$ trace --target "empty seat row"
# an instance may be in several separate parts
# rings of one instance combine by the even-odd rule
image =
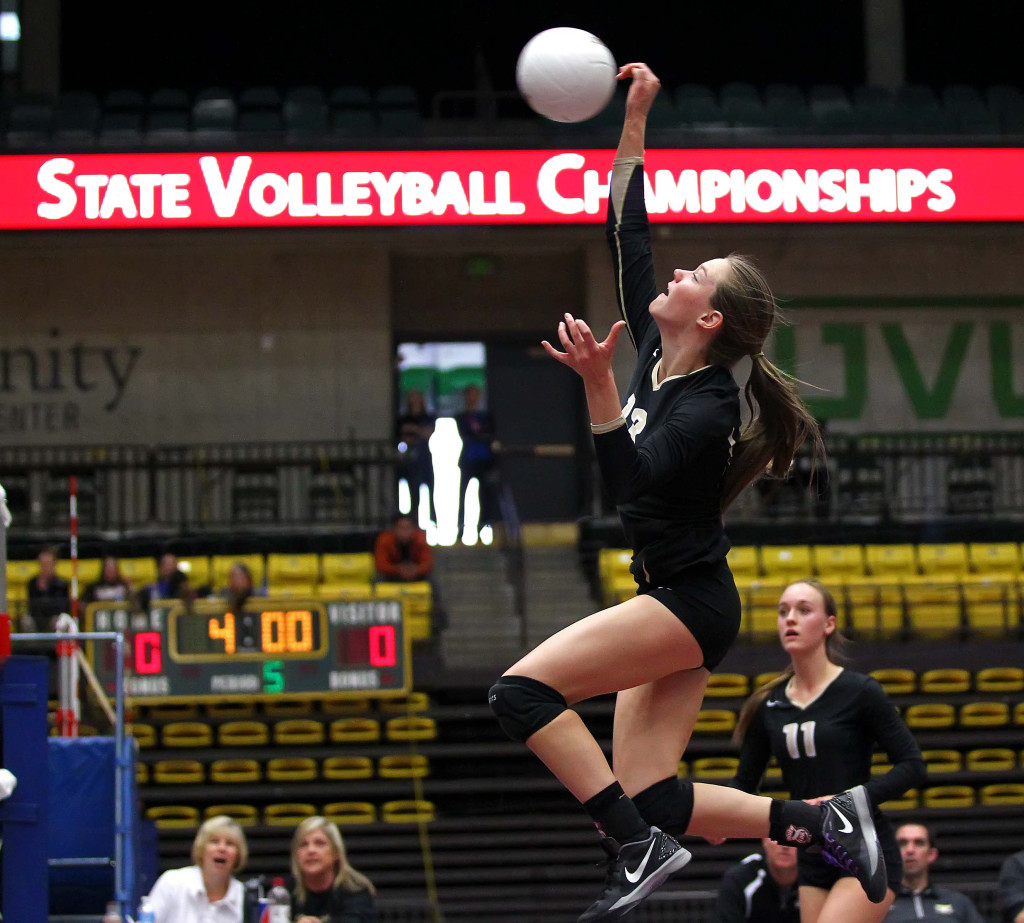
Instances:
[[[150,782],[161,784],[198,784],[206,782],[234,784],[267,781],[357,780],[378,777],[384,779],[420,778],[429,775],[430,767],[428,758],[419,754],[393,754],[382,756],[376,761],[366,756],[333,756],[319,761],[310,757],[274,757],[263,763],[254,759],[244,758],[214,760],[207,765],[198,760],[178,758],[158,760],[150,766],[141,762],[137,763],[137,780],[141,785]]]
[[[281,697],[260,702],[242,699],[200,704],[193,703],[141,704],[136,706],[136,715],[154,721],[168,721],[198,719],[203,715],[211,719],[250,718],[261,714],[270,718],[305,717],[319,713],[326,717],[359,716],[376,711],[382,714],[400,714],[420,712],[430,709],[431,701],[426,693],[413,691],[407,695],[382,698],[329,698],[317,699]]]
[[[433,718],[411,715],[391,718],[385,721],[383,729],[379,720],[367,717],[353,717],[337,718],[327,724],[314,719],[294,718],[281,720],[272,725],[256,720],[227,721],[215,727],[202,721],[182,721],[165,724],[160,730],[148,724],[136,723],[131,726],[131,732],[142,749],[155,748],[158,744],[164,748],[193,748],[242,746],[247,747],[269,746],[320,745],[328,741],[332,743],[358,743],[385,740],[394,741],[429,740],[437,737],[437,724]]]
[[[320,815],[340,825],[373,823],[380,820],[386,823],[426,823],[435,819],[436,811],[433,803],[420,799],[404,799],[385,802],[379,806],[370,802],[353,801],[333,802],[319,806],[308,803],[278,803],[262,806],[240,803],[211,804],[202,811],[192,805],[165,805],[149,807],[144,815],[160,829],[196,828],[203,820],[222,815],[233,818],[243,827],[256,825],[294,827],[310,817]]]
[[[955,785],[933,786],[920,790],[912,789],[899,798],[882,804],[881,809],[890,811],[911,810],[919,808],[969,808],[977,805],[988,806],[1024,806],[1024,783],[994,783],[976,787],[968,785]]]

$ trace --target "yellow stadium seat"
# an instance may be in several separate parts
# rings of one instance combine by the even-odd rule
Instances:
[[[1017,767],[1017,755],[1014,750],[1007,748],[981,748],[968,751],[966,758],[966,768],[970,771],[1014,771]]]
[[[252,783],[261,781],[261,768],[259,762],[253,759],[237,759],[230,758],[214,760],[210,767],[210,780],[219,783]]]
[[[381,737],[380,723],[376,719],[357,717],[337,718],[330,723],[329,736],[332,743],[346,743],[378,741]]]
[[[745,675],[734,673],[711,674],[705,693],[705,697],[743,697],[749,694],[749,681]]]
[[[925,808],[953,808],[972,807],[975,802],[975,791],[971,786],[963,785],[950,785],[946,786],[935,786],[924,789],[922,800]]]
[[[735,578],[755,580],[761,576],[760,564],[758,558],[758,550],[756,546],[733,546],[727,554],[727,563]]]
[[[316,779],[318,775],[318,768],[315,760],[307,757],[279,757],[268,760],[266,767],[266,778],[270,781],[308,781]]]
[[[322,762],[321,773],[325,780],[342,780],[371,778],[373,774],[373,762],[369,757],[359,756],[336,756],[327,758]]]
[[[209,587],[211,583],[211,569],[209,556],[187,556],[178,558],[178,566],[188,577],[190,585],[195,589],[202,587]]]
[[[733,779],[739,766],[739,759],[735,757],[721,756],[723,757],[709,757],[694,759],[692,765],[692,771],[693,777],[698,778]]]
[[[80,597],[87,585],[99,579],[102,563],[101,559],[79,559],[77,567]],[[68,558],[57,561],[55,569],[58,576],[65,580],[70,581],[72,576],[72,563]]]
[[[369,698],[328,698],[321,701],[320,706],[321,711],[324,715],[343,716],[360,715],[369,711],[373,705]]]
[[[1010,710],[1008,704],[1003,702],[990,702],[976,702],[963,705],[960,710],[960,724],[964,727],[997,727],[1007,725],[1010,721]]]
[[[136,765],[136,784],[140,786],[148,783],[150,777],[149,768],[145,763],[137,762]]]
[[[306,819],[317,815],[317,811],[314,805],[306,803],[280,803],[266,805],[263,814],[263,823],[268,826],[296,826]]]
[[[153,768],[153,777],[155,782],[162,784],[179,784],[202,783],[205,777],[203,764],[196,760],[171,759],[157,761]]]
[[[909,628],[915,638],[947,638],[957,636],[963,625],[963,610],[960,585],[956,583],[940,583],[924,580],[920,582],[908,580],[903,585]]]
[[[170,805],[162,805],[148,808],[145,814],[146,818],[153,821],[158,829],[171,829],[190,828],[198,826],[200,819],[199,810],[193,806]]]
[[[968,572],[968,559],[967,546],[962,543],[929,543],[918,545],[917,551],[918,563],[922,574],[926,576],[941,577],[954,580],[959,579]]]
[[[811,557],[814,574],[820,577],[826,585],[840,583],[848,577],[859,577],[865,574],[865,559],[863,546],[858,545],[816,545],[811,547]]]
[[[782,546],[766,545],[760,547],[760,557],[761,567],[766,579],[775,582],[789,582],[812,576],[812,569],[810,548],[806,546]]]
[[[765,780],[774,783],[781,783],[782,779],[782,771],[776,757],[772,756],[770,759],[765,771]]]
[[[315,587],[320,581],[320,558],[315,554],[286,554],[272,553],[267,556],[267,575],[268,595],[272,596],[283,590],[297,589],[305,593],[312,593]]]
[[[428,710],[431,704],[429,696],[423,692],[414,691],[405,696],[381,699],[378,704],[378,710],[383,714],[391,714],[417,712]]]
[[[219,816],[225,816],[234,820],[242,827],[255,826],[259,821],[259,813],[257,808],[251,804],[237,803],[214,804],[204,808],[204,820]]]
[[[433,739],[437,737],[437,728],[436,721],[432,718],[421,716],[409,716],[388,719],[385,724],[386,737],[390,740],[402,740],[409,741]]]
[[[766,577],[766,581],[759,581],[739,589],[743,616],[745,623],[745,629],[754,639],[763,640],[777,637],[778,625],[778,601],[787,584],[783,582],[770,582]]]
[[[756,690],[779,677],[780,673],[777,671],[772,672],[770,671],[757,674],[752,681],[752,688]]]
[[[920,692],[928,694],[951,694],[968,692],[971,684],[971,675],[969,671],[961,668],[938,668],[924,671],[921,675],[920,682]]]
[[[730,710],[720,709],[700,709],[694,728],[695,733],[730,733],[736,728],[736,713]]]
[[[683,779],[688,777],[689,773],[689,769],[687,761],[683,760],[680,760],[677,767],[677,778]]]
[[[951,772],[958,772],[962,770],[963,758],[959,751],[951,749],[934,749],[922,751],[922,757],[926,764],[927,771],[930,775]]]
[[[896,545],[869,545],[865,546],[867,572],[876,577],[896,577],[915,576],[918,572],[915,546],[908,544]]]
[[[968,557],[970,569],[977,574],[1005,574],[1018,575],[1021,570],[1021,559],[1020,550],[1017,544],[1013,542],[1003,543],[972,543],[968,545]]]
[[[846,625],[858,635],[871,638],[890,639],[902,635],[904,631],[904,604],[901,586],[895,582],[882,582],[872,577],[849,577],[837,595],[837,605],[847,613]]]
[[[262,587],[265,581],[265,567],[263,555],[258,553],[230,555],[215,555],[210,557],[211,582],[216,591],[225,588],[228,584],[228,575],[232,566],[237,563],[245,564],[251,572],[255,587]]]
[[[991,667],[980,669],[977,673],[975,679],[975,687],[978,692],[1015,692],[1024,691],[1024,669],[1017,667]]]
[[[273,738],[276,745],[290,746],[305,745],[318,745],[324,743],[325,733],[323,724],[319,721],[311,719],[295,718],[278,721],[273,727]]]
[[[152,719],[163,721],[184,721],[197,719],[199,715],[199,709],[197,705],[193,704],[170,703],[166,704],[154,704],[148,706],[148,716]]]
[[[953,727],[956,721],[956,712],[953,706],[945,703],[926,703],[908,706],[905,715],[905,720],[908,727],[913,729],[940,728]]]
[[[265,701],[262,706],[263,713],[269,717],[299,717],[311,715],[313,711],[312,701],[305,699],[280,697]]]
[[[632,556],[630,549],[616,548],[601,548],[598,553],[598,573],[600,581],[603,586],[616,576],[629,575]]]
[[[155,728],[151,725],[139,723],[133,723],[128,730],[129,734],[134,737],[137,742],[140,749],[154,748],[157,743],[157,736]]]
[[[255,702],[245,700],[232,700],[230,701],[213,702],[205,704],[205,711],[208,717],[220,719],[239,719],[253,717],[256,712]]]
[[[382,820],[387,823],[422,823],[434,821],[436,814],[435,806],[429,801],[414,799],[387,801],[381,807]]]
[[[7,560],[6,565],[6,576],[9,598],[16,598],[23,599],[27,597],[27,583],[39,573],[38,561],[34,559],[29,560]]]
[[[373,584],[368,581],[339,581],[323,582],[316,587],[316,596],[323,600],[360,600],[372,598]]]
[[[638,588],[634,579],[631,574],[613,575],[610,582],[605,587],[605,605],[614,605],[623,602],[636,596]]]
[[[190,721],[174,722],[165,725],[162,730],[161,739],[163,747],[178,748],[210,747],[213,742],[213,731],[209,725],[201,722]]]
[[[368,552],[362,553],[325,553],[320,557],[321,577],[324,583],[371,583],[375,576],[375,567],[373,554]]]
[[[1001,637],[1018,627],[1020,620],[1020,584],[1016,573],[991,573],[971,574],[962,579],[962,587],[967,624],[972,633],[976,635]]]
[[[374,597],[382,599],[397,599],[401,601],[406,617],[406,627],[411,640],[426,640],[430,638],[431,632],[432,590],[429,581],[415,581],[404,583],[381,582],[374,586]]]
[[[982,804],[988,806],[1007,805],[1020,806],[1024,805],[1024,783],[996,783],[983,786],[980,791],[980,799]]]
[[[269,729],[265,723],[253,720],[228,721],[218,727],[218,745],[223,746],[266,746],[269,741]]]
[[[885,668],[871,671],[871,675],[882,687],[885,692],[890,695],[909,694],[914,693],[917,688],[917,676],[914,670],[903,668]]]
[[[872,775],[881,775],[887,773],[893,768],[893,764],[891,763],[887,754],[879,752],[875,752],[872,756],[870,771]]]
[[[133,585],[136,589],[140,589],[156,581],[158,573],[156,560],[150,557],[143,557],[139,558],[119,558],[119,565],[123,577]]]
[[[903,795],[885,802],[879,806],[886,811],[895,811],[916,809],[920,803],[920,792],[916,789],[911,789],[904,793]]]
[[[325,804],[323,808],[323,816],[329,821],[341,826],[348,825],[374,823],[377,819],[377,810],[375,805],[369,802],[362,802],[349,801]]]
[[[429,775],[429,759],[421,754],[397,754],[381,756],[378,765],[378,775],[382,778],[421,778]]]
[[[1020,726],[1024,725],[1024,702],[1019,702],[1014,706],[1013,715],[1013,725]]]

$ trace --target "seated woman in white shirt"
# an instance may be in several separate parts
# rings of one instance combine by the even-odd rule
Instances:
[[[243,885],[233,874],[243,868],[248,856],[247,842],[242,828],[230,817],[219,815],[206,820],[200,827],[193,843],[191,855],[194,865],[165,872],[157,880],[150,893],[156,923],[241,923],[243,912]]]

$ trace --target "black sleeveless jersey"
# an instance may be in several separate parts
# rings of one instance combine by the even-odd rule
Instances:
[[[653,584],[666,583],[681,570],[701,562],[718,563],[729,549],[721,514],[722,482],[740,426],[739,390],[729,368],[708,366],[688,374],[657,381],[662,354],[660,333],[648,309],[659,291],[655,278],[644,192],[642,163],[619,163],[614,170],[631,170],[619,215],[610,196],[606,231],[614,264],[617,299],[638,354],[623,413],[627,425],[595,436],[595,447],[602,476],[618,507],[626,536],[634,552],[632,574]]]
[[[806,799],[839,793],[862,783],[876,806],[924,783],[927,774],[918,744],[877,681],[869,676],[845,669],[805,708],[791,703],[786,694],[784,683],[774,688],[755,713],[743,740],[739,766],[734,784],[743,791],[756,792],[771,755],[777,757],[785,784],[793,799]],[[884,774],[871,776],[871,761],[876,745],[887,754],[893,768]]]

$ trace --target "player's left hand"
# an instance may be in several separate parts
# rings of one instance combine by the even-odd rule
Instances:
[[[612,361],[617,342],[625,325],[625,321],[618,321],[612,327],[604,341],[598,342],[586,322],[567,313],[558,328],[558,337],[566,352],[557,351],[548,341],[542,341],[542,345],[551,357],[573,369],[583,378],[600,377],[611,371]]]

